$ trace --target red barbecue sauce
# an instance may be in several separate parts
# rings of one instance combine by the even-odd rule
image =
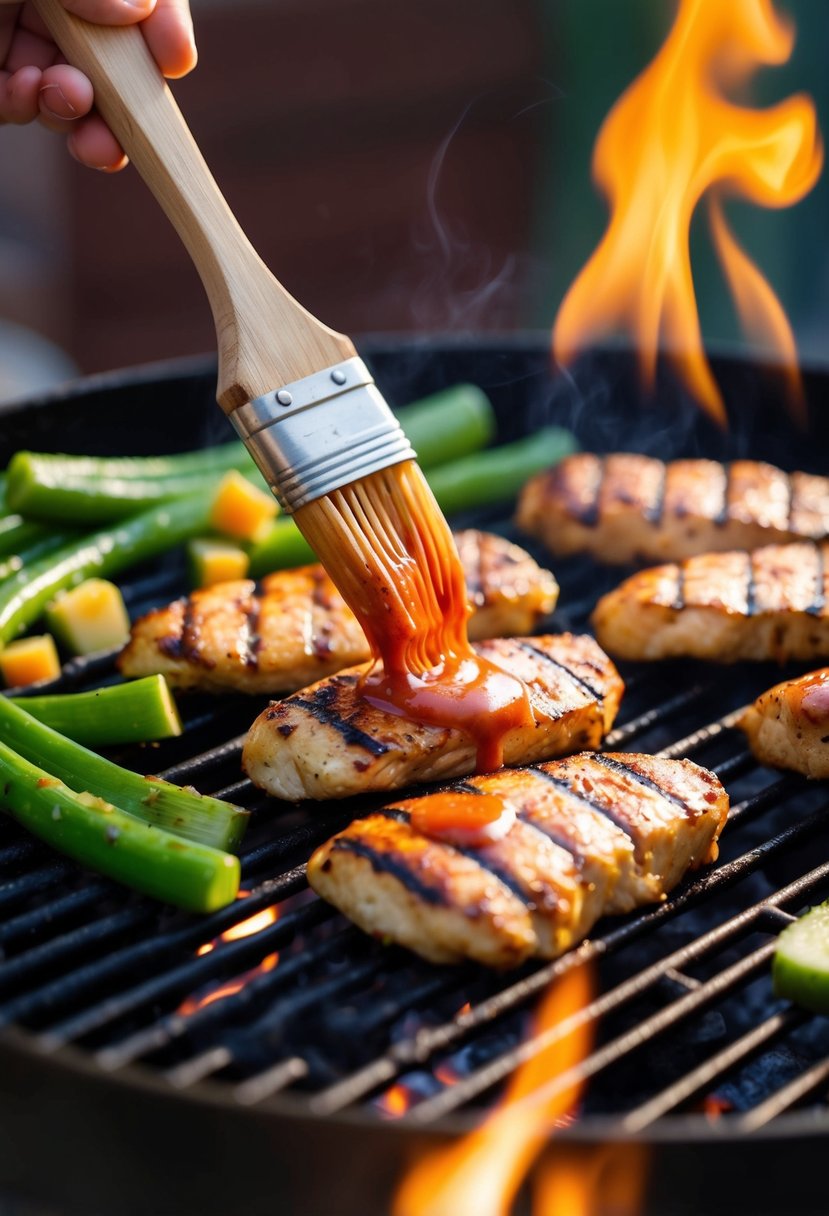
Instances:
[[[481,847],[503,837],[515,821],[515,810],[499,796],[448,790],[415,800],[405,806],[409,809],[411,826],[417,831],[428,836],[461,846]]]
[[[470,613],[463,569],[451,534],[439,510],[427,499],[410,521],[418,533],[408,539],[407,552],[395,572],[406,610],[389,611],[388,598],[379,587],[365,616],[358,616],[372,646],[373,654],[381,660],[364,678],[361,691],[366,700],[380,708],[418,722],[460,730],[472,738],[476,746],[476,772],[492,771],[502,766],[504,736],[513,729],[534,725],[534,720],[526,687],[521,681],[475,653],[468,640],[467,624]]]
[[[451,532],[415,462],[406,461],[333,492],[319,509],[315,502],[299,510],[296,519],[360,623],[371,646],[374,663],[361,682],[361,694],[370,703],[383,710],[420,723],[460,730],[476,745],[478,773],[502,766],[504,737],[513,729],[535,725],[526,685],[475,653],[468,642],[467,623],[470,614],[463,570]]]

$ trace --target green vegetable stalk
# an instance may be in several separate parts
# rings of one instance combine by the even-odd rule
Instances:
[[[238,893],[240,869],[238,858],[214,848],[190,842],[138,820],[105,801],[82,790],[76,793],[55,777],[14,752],[6,743],[0,743],[0,781],[4,808],[29,831],[76,860],[142,892],[191,911],[209,912],[233,902]]]
[[[60,591],[72,586],[91,576],[109,577],[143,560],[156,556],[206,529],[211,501],[210,490],[203,490],[178,500],[155,507],[115,526],[92,534],[28,565],[7,579],[0,587],[0,646],[4,645],[37,619],[45,606]]]
[[[124,768],[76,743],[39,721],[11,699],[0,696],[0,736],[9,747],[31,762],[43,764],[46,769],[72,789],[92,791],[136,818],[165,830],[183,839],[224,849],[237,847],[247,825],[250,813],[235,805],[153,777],[145,777]]]
[[[76,742],[91,747],[144,742],[179,736],[182,732],[182,724],[175,702],[165,679],[161,674],[97,689],[66,694],[36,695],[9,699],[15,704],[46,726]]]
[[[127,518],[160,503],[177,499],[217,480],[230,469],[237,469],[260,483],[262,478],[244,446],[237,442],[205,450],[164,457],[104,458],[18,451],[9,464],[6,496],[8,508],[31,519],[96,524]],[[399,410],[399,418],[424,467],[436,465],[484,447],[494,432],[494,411],[482,390],[470,385],[459,385]]]

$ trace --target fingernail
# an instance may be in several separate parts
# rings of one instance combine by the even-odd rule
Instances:
[[[78,112],[68,99],[62,90],[59,85],[53,83],[42,86],[39,92],[39,96],[42,97],[46,106],[56,118],[71,119],[78,116]],[[56,91],[57,96],[65,109],[63,113],[59,111],[50,103],[50,98],[46,96],[52,90]]]
[[[148,15],[155,7],[157,0],[122,0],[125,6],[129,8],[141,10]]]

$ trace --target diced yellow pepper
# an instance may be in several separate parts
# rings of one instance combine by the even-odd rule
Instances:
[[[120,590],[116,585],[106,580],[93,578],[84,581],[74,588],[59,595],[46,609],[46,622],[62,643],[74,654],[84,655],[121,646],[128,640],[130,631],[129,619]]]
[[[191,541],[188,546],[188,551],[192,585],[198,589],[229,581],[246,578],[249,562],[248,554],[236,545],[222,540],[197,538]]]
[[[277,513],[278,505],[271,495],[256,487],[237,471],[232,470],[225,475],[219,486],[211,508],[210,525],[220,533],[244,540],[255,540]]]
[[[54,640],[51,635],[46,634],[19,639],[8,644],[0,654],[0,672],[7,687],[17,687],[57,678],[61,672],[61,666]]]

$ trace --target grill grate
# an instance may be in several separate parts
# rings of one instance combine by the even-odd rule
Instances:
[[[829,844],[829,799],[819,786],[759,769],[733,728],[741,706],[782,674],[767,668],[714,670],[697,663],[623,669],[627,687],[622,716],[606,745],[688,756],[717,770],[733,799],[719,864],[690,877],[663,905],[602,923],[592,940],[560,960],[501,977],[470,967],[436,969],[366,938],[308,891],[303,868],[309,852],[355,814],[354,805],[287,810],[264,798],[238,774],[242,732],[259,705],[235,696],[217,704],[198,697],[183,702],[187,730],[181,740],[120,756],[145,770],[163,761],[162,776],[237,800],[255,813],[242,856],[244,900],[204,919],[173,913],[61,861],[9,823],[0,831],[0,951],[0,1025],[21,1028],[46,1052],[74,1046],[106,1074],[137,1066],[181,1092],[209,1083],[224,1100],[250,1108],[289,1091],[315,1115],[333,1115],[358,1107],[423,1126],[491,1102],[515,1066],[543,1049],[563,1028],[528,1037],[527,1015],[535,999],[556,976],[589,960],[596,966],[601,989],[578,1019],[598,1026],[596,1046],[577,1071],[588,1083],[582,1119],[612,1115],[622,1133],[638,1132],[712,1094],[749,1131],[805,1103],[824,1110],[829,1068],[815,1019],[773,1000],[768,973],[775,935],[791,916],[829,893],[829,863],[814,866]],[[582,559],[555,564],[563,592],[554,627],[583,629],[593,601],[619,577]],[[131,611],[140,612],[171,598],[177,574],[170,572],[131,584]],[[81,687],[114,678],[110,660],[75,661],[63,672],[61,685]],[[248,936],[221,938],[236,926],[275,907],[277,918]]]

